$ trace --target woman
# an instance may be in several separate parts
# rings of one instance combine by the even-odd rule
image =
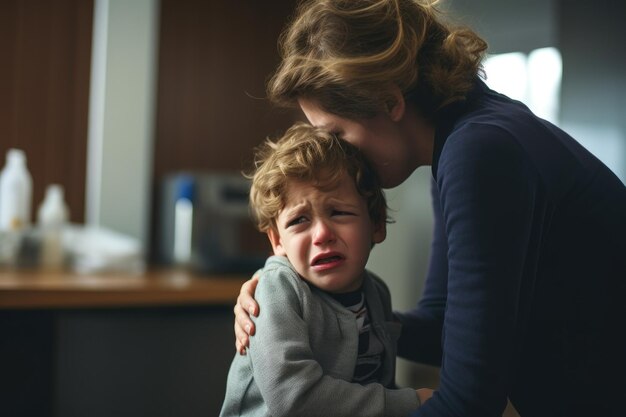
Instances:
[[[430,266],[423,296],[414,310],[396,314],[404,326],[398,349],[401,357],[441,365],[440,384],[435,394],[412,416],[501,416],[509,398],[521,416],[623,416],[622,392],[626,384],[626,312],[622,306],[626,291],[626,188],[614,174],[563,131],[534,115],[523,105],[491,90],[478,78],[486,43],[471,30],[448,27],[432,5],[418,0],[319,0],[303,3],[281,37],[282,60],[268,87],[269,98],[278,105],[299,106],[310,122],[359,147],[372,162],[386,189],[400,184],[419,166],[432,165],[435,226]],[[235,311],[237,346],[240,352],[255,329],[245,310],[257,313],[253,280],[243,286]]]

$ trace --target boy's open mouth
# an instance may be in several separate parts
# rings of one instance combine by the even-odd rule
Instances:
[[[311,264],[313,266],[315,266],[327,264],[340,261],[344,259],[344,258],[345,257],[340,254],[335,252],[332,253],[328,252],[330,253],[326,253],[318,255],[314,258]]]
[[[332,256],[328,257],[315,260],[313,264],[316,265],[324,264],[334,262],[342,259],[342,257],[338,256]]]

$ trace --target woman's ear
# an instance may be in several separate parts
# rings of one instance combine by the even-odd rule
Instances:
[[[400,121],[403,117],[405,113],[406,108],[406,104],[404,96],[400,88],[395,85],[391,86],[391,92],[393,96],[393,103],[389,109],[389,115],[392,121],[396,122]]]
[[[267,230],[267,235],[273,249],[274,255],[282,256],[286,256],[286,252],[283,247],[281,241],[279,233],[273,228]]]

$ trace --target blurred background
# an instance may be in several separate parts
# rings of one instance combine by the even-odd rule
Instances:
[[[9,148],[23,149],[32,179],[32,219],[50,183],[62,185],[71,224],[99,226],[133,240],[147,266],[160,264],[175,248],[161,246],[174,238],[165,226],[172,224],[173,195],[186,188],[171,189],[178,179],[191,177],[197,186],[217,179],[222,195],[242,195],[230,181],[251,166],[252,148],[268,136],[277,136],[301,114],[272,108],[264,98],[264,83],[278,61],[276,39],[296,3],[291,0],[254,1],[248,0],[4,0],[0,4],[0,166]],[[473,0],[446,0],[439,5],[456,21],[475,28],[489,43],[489,56],[485,64],[488,85],[527,104],[538,114],[564,128],[606,164],[626,183],[626,54],[624,50],[626,5],[618,0]],[[171,321],[169,314],[159,313],[158,318],[115,312],[95,316],[67,314],[55,322],[53,386],[49,394],[49,415],[111,415],[103,404],[119,404],[116,415],[217,415],[223,394],[226,371],[232,355],[232,313],[223,311]],[[387,241],[374,249],[368,266],[389,282],[396,310],[411,308],[419,298],[427,266],[432,219],[429,196],[430,168],[420,168],[403,184],[387,193],[396,223],[389,227]],[[399,362],[399,383],[410,386],[437,385],[437,369]],[[120,369],[129,366],[128,349],[150,350],[159,361],[147,361],[129,378]],[[164,328],[177,332],[184,327],[189,344],[208,327],[196,345],[172,347],[173,339],[162,340]],[[269,247],[257,234],[241,231],[255,253],[265,253]],[[148,329],[149,344],[135,336],[135,329]],[[117,316],[122,325],[111,331],[110,316]],[[190,370],[197,366],[203,371],[182,375],[180,369]],[[232,212],[227,200],[224,213]],[[11,385],[5,374],[1,383]],[[189,360],[204,355],[206,360]]]

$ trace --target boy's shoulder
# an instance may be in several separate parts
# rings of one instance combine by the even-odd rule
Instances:
[[[294,292],[301,297],[303,292],[308,292],[308,286],[300,277],[287,258],[282,256],[270,256],[266,261],[264,267],[256,272],[259,276],[259,282],[257,289],[261,296],[268,296],[277,291],[287,291]],[[255,298],[257,294],[255,291]]]
[[[270,256],[266,261],[264,267],[254,275],[259,275],[259,282],[254,296],[260,304],[271,302],[301,303],[319,302],[311,300],[329,298],[323,291],[312,289],[306,281],[301,278],[288,259],[283,256]],[[366,298],[376,297],[386,310],[391,308],[390,292],[385,282],[373,272],[366,270],[365,288]]]
[[[282,314],[262,314],[256,319],[273,321],[284,320],[283,312],[290,311],[302,317],[309,309],[322,303],[320,293],[313,290],[298,274],[286,257],[278,256],[272,256],[267,259],[263,268],[258,271],[259,281],[255,291],[255,298],[265,311],[271,310]]]
[[[280,279],[285,280],[301,281],[300,277],[295,269],[287,258],[283,256],[271,255],[273,256],[268,257],[264,265],[257,273],[260,277],[259,286],[263,280],[263,279],[274,280]]]
[[[286,257],[273,255],[266,260],[264,267],[256,272],[260,277],[274,281],[280,281],[282,283],[286,283],[286,281],[293,285],[294,284],[308,288],[308,284],[301,278],[290,262]],[[366,279],[370,281],[377,290],[389,293],[388,285],[376,274],[366,269]],[[261,279],[259,285],[262,281]]]

